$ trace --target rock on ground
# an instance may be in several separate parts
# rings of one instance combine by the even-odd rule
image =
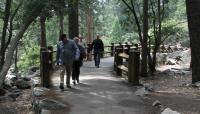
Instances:
[[[22,80],[17,80],[16,83],[17,88],[22,89],[30,89],[31,87],[31,86],[30,82],[26,81],[25,81],[21,79]]]
[[[6,91],[5,90],[0,88],[0,96],[2,96],[6,94]]]
[[[160,114],[181,114],[177,112],[170,109],[171,108],[167,108]]]
[[[45,99],[44,99],[39,102],[39,105],[41,109],[52,110],[58,110],[62,109],[67,108],[67,105],[64,104],[58,101],[51,99],[47,99],[49,98]]]

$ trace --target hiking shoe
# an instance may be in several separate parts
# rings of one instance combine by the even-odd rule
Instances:
[[[78,83],[80,83],[78,79],[77,82]]]
[[[73,83],[75,87],[76,85],[76,83],[74,79]]]

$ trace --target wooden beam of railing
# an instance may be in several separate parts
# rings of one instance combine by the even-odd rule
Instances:
[[[119,57],[126,59],[129,59],[129,55],[125,53],[119,53],[118,56]]]
[[[134,85],[139,85],[139,70],[140,56],[140,52],[134,48],[129,51],[128,54],[124,52],[123,53],[123,48],[116,48],[115,58],[113,59],[115,59],[114,68],[116,71],[117,76],[121,76],[122,75],[122,71],[126,72],[128,76],[128,82],[132,83]],[[123,65],[123,59],[129,60],[128,61],[128,66]]]

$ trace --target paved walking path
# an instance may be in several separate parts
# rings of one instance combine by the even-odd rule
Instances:
[[[154,109],[156,108],[152,107],[150,102],[145,102],[139,97],[135,95],[136,88],[129,85],[126,80],[121,79],[120,77],[116,77],[113,71],[113,58],[106,58],[101,60],[101,63],[100,68],[95,68],[94,65],[93,61],[91,62],[85,62],[83,67],[81,68],[80,83],[75,86],[72,86],[72,89],[68,89],[66,88],[64,92],[63,92],[58,89],[59,83],[59,74],[60,73],[56,72],[53,78],[53,83],[56,88],[54,89],[59,93],[61,100],[61,101],[66,102],[69,106],[70,107],[68,111],[68,113],[66,112],[62,114],[155,114],[159,113]]]

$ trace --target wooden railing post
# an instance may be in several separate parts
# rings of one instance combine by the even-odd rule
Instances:
[[[139,50],[139,45],[137,44],[135,44],[136,50]]]
[[[127,54],[129,54],[130,48],[130,46],[126,41],[125,46],[126,48],[124,52]]]
[[[122,76],[122,71],[119,67],[118,69],[118,66],[123,64],[123,58],[122,58],[118,56],[120,54],[118,53],[123,53],[123,48],[117,48],[116,51],[117,51],[116,54],[117,59],[116,60],[116,70],[117,76]]]
[[[123,48],[123,47],[122,43],[119,43],[119,47],[122,48]]]
[[[128,81],[134,85],[139,85],[139,70],[140,56],[140,52],[138,51],[131,50],[129,53],[129,58],[128,73]]]
[[[111,56],[114,56],[114,43],[111,43]]]
[[[41,63],[40,68],[41,66],[40,71],[41,79],[41,83],[43,87],[50,87],[50,76],[49,78],[50,73],[49,72],[50,68],[49,63],[49,59],[50,55],[48,50],[42,50],[41,48],[41,54],[40,52],[41,56],[40,54],[41,60],[41,61],[40,65]]]
[[[121,47],[118,45],[114,47],[114,71],[118,70],[117,69],[117,58],[118,54],[117,53],[117,49]]]
[[[118,70],[117,69],[117,50],[118,46],[117,46],[113,49],[115,50],[114,53],[114,71]]]
[[[49,64],[50,70],[53,70],[53,46],[48,46],[49,54]]]

